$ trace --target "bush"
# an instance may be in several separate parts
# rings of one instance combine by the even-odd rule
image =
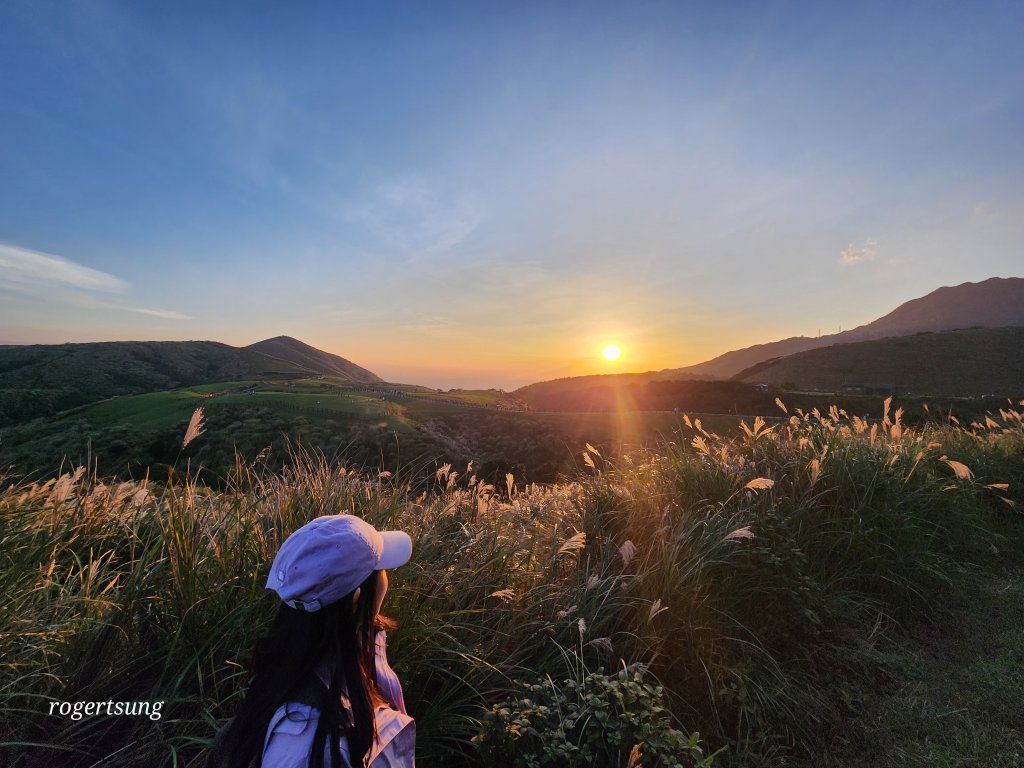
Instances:
[[[696,732],[689,736],[676,728],[665,705],[663,687],[645,682],[642,666],[635,665],[609,677],[600,668],[577,679],[566,679],[557,684],[549,677],[523,684],[523,698],[504,701],[494,706],[483,720],[481,733],[474,739],[488,765],[509,765],[518,768],[541,768],[545,766],[593,766],[597,768],[617,768],[631,766],[674,768],[712,765],[713,757],[704,755]]]

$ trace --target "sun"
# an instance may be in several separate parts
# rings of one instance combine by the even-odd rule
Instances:
[[[605,347],[602,352],[603,356],[609,361],[614,361],[619,359],[622,353],[620,347],[611,343]]]

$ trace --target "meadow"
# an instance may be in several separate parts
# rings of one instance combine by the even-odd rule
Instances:
[[[245,691],[247,656],[278,606],[264,586],[268,564],[283,538],[314,516],[349,511],[381,527],[407,530],[415,541],[412,563],[393,572],[385,612],[398,623],[388,651],[418,726],[418,756],[424,765],[585,766],[826,765],[836,737],[866,715],[863,690],[871,691],[879,657],[914,628],[940,625],[984,574],[1011,573],[1021,565],[1024,493],[1024,403],[1011,402],[972,424],[945,417],[908,427],[889,403],[871,422],[841,410],[803,412],[779,402],[779,422],[756,418],[727,435],[689,415],[658,445],[611,457],[603,443],[586,445],[577,474],[544,486],[514,475],[489,483],[470,465],[409,465],[396,472],[356,470],[295,447],[283,469],[271,469],[259,455],[239,455],[222,488],[208,488],[179,464],[160,480],[105,480],[80,469],[43,482],[12,476],[0,478],[0,588],[8,596],[0,620],[0,710],[0,762],[10,765],[201,765],[202,755]],[[164,700],[162,718],[47,716],[50,701]]]
[[[0,465],[42,481],[59,475],[62,461],[89,466],[102,476],[140,477],[154,473],[162,475],[181,458],[202,469],[201,481],[216,486],[235,464],[235,450],[251,457],[267,450],[267,466],[279,471],[287,461],[289,442],[299,443],[334,460],[343,455],[349,466],[370,466],[394,471],[420,459],[464,465],[475,459],[478,476],[500,484],[508,471],[534,481],[553,482],[579,464],[579,451],[588,440],[609,445],[651,445],[680,425],[680,416],[672,411],[617,413],[537,413],[521,410],[525,406],[499,390],[437,390],[412,385],[358,384],[327,376],[244,380],[194,385],[164,391],[114,397],[0,429]],[[175,447],[195,407],[202,407],[211,426],[206,438],[182,453]],[[703,414],[704,421],[722,431],[738,429],[738,417]]]

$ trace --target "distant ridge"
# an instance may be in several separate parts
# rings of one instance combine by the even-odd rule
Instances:
[[[381,381],[375,375],[344,359],[308,346],[288,337],[278,337],[244,349],[213,341],[103,342],[50,345],[0,346],[0,427],[117,396],[132,395],[216,382],[294,375],[330,375],[361,383]],[[269,345],[274,353],[260,352],[260,345]]]
[[[335,376],[358,383],[378,383],[383,381],[380,377],[368,370],[359,366],[344,358],[315,348],[291,337],[281,335],[249,345],[247,349],[295,364],[299,368],[313,371],[325,375]]]
[[[0,425],[51,414],[73,407],[115,396],[139,394],[211,382],[227,381],[276,373],[286,368],[286,363],[256,352],[209,341],[126,342],[105,342],[10,346],[0,348]]]
[[[659,378],[730,378],[751,367],[765,361],[835,344],[928,332],[935,332],[976,327],[986,328],[1024,326],[1024,278],[1004,278],[994,277],[977,283],[966,282],[954,287],[941,287],[922,297],[905,302],[891,312],[872,322],[845,332],[817,337],[793,337],[729,352],[697,365],[660,371]]]
[[[631,386],[640,386],[662,377],[652,371],[647,373],[601,374],[562,378],[530,384],[513,391],[512,395],[533,409],[559,411],[588,410],[588,404],[595,400],[600,399],[602,390],[621,392],[627,390]],[[630,402],[623,405],[627,411],[633,406]]]
[[[818,337],[796,337],[728,352],[713,359],[693,366],[642,373],[579,376],[533,383],[513,392],[534,408],[564,408],[581,398],[585,399],[590,388],[609,386],[617,388],[654,381],[689,380],[722,380],[742,377],[744,381],[775,382],[778,377],[773,375],[763,379],[753,375],[794,355],[869,340],[975,328],[1024,327],[1024,278],[993,278],[979,282],[939,288],[922,297],[908,301],[877,320],[846,332]],[[851,370],[836,385],[865,382]],[[972,384],[966,388],[971,392],[986,387]],[[965,388],[957,384],[949,393],[961,391]],[[796,379],[782,377],[779,382],[796,382]],[[914,378],[919,384],[917,391],[932,391],[921,387],[919,378]],[[877,386],[893,386],[891,380]],[[1006,360],[1016,359],[1011,350]]]
[[[833,345],[758,364],[736,376],[735,380],[806,390],[857,393],[863,391],[894,391],[898,394],[958,396],[984,396],[989,395],[1019,397],[1024,395],[1024,327],[1004,327],[921,333]]]

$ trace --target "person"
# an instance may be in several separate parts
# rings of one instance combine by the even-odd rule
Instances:
[[[235,716],[217,738],[206,764],[210,768],[409,768],[414,766],[415,722],[406,711],[400,682],[388,663],[386,653],[386,630],[395,625],[379,613],[388,585],[387,571],[409,561],[413,542],[402,531],[378,531],[357,516],[342,514],[317,517],[290,535],[282,545],[272,563],[266,586],[282,600],[274,622],[253,652],[253,675],[246,695]]]

